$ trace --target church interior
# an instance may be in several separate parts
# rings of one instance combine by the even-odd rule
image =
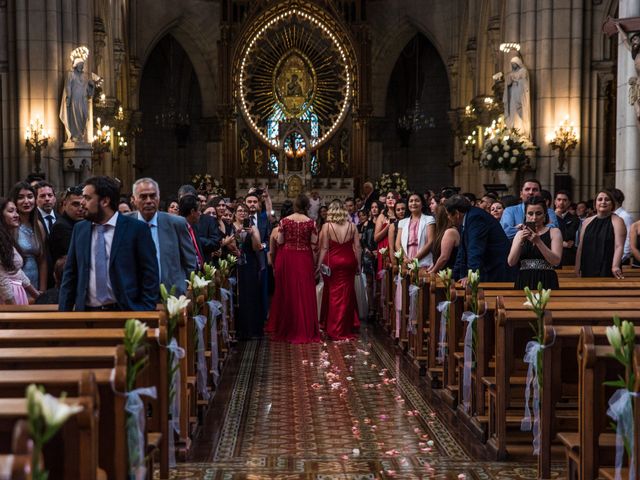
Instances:
[[[566,191],[574,201],[592,199],[603,187],[624,190],[626,211],[637,220],[640,209],[640,0],[0,0],[0,187],[5,197],[17,182],[38,173],[62,193],[97,174],[117,178],[125,195],[141,176],[155,179],[165,201],[186,183],[213,195],[234,199],[257,187],[270,192],[274,210],[302,193],[317,192],[322,199],[348,199],[394,175],[405,179],[407,191],[496,192],[518,196],[522,182],[533,177],[548,192]],[[232,279],[221,266],[208,287],[188,289],[191,302],[135,316],[147,324],[145,356],[124,346],[122,329],[132,312],[55,312],[38,306],[0,305],[0,479],[40,479],[44,464],[53,479],[493,479],[634,479],[640,476],[640,277],[629,267],[623,279],[576,278],[559,269],[560,289],[552,292],[548,307],[503,283],[460,284],[436,273],[407,269],[392,259],[373,279],[372,309],[356,340],[296,345],[259,340],[237,341],[234,328],[238,304]],[[38,443],[21,395],[30,383],[82,406],[46,445]],[[626,395],[615,418],[610,414],[617,381]],[[630,322],[614,327],[615,316]],[[495,141],[506,146],[502,158]]]

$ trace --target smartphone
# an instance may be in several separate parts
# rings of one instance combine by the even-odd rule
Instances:
[[[251,224],[250,218],[245,218],[243,221],[243,228],[248,229],[246,228],[250,228]]]
[[[536,230],[536,226],[535,222],[525,222],[525,226],[531,230],[535,232]]]

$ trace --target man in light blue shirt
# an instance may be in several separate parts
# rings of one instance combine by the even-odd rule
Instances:
[[[520,194],[521,201],[519,204],[509,207],[504,210],[503,215],[500,222],[503,229],[509,240],[513,239],[520,227],[525,221],[525,208],[524,203],[530,198],[540,195],[541,189],[541,183],[536,179],[527,179],[523,185]],[[557,219],[553,209],[548,208],[549,222],[549,226],[553,227],[557,227]]]

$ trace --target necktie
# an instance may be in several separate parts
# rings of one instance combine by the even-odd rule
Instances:
[[[203,258],[197,243],[194,232],[192,226],[188,224],[188,230],[193,244],[197,255],[198,266],[199,270],[203,265]]]
[[[251,226],[255,226],[256,224],[256,220],[254,215],[253,214],[250,218],[250,224]]]
[[[107,268],[107,257],[105,235],[104,237],[106,226],[104,225],[95,225],[94,227],[97,233],[96,246],[94,254],[95,258],[96,293],[96,298],[99,303],[103,305],[108,301],[107,278],[108,273]]]
[[[50,235],[52,229],[53,223],[53,216],[50,214],[49,214],[44,217],[47,225],[47,231]]]

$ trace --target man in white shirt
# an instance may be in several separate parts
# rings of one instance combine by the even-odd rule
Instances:
[[[617,207],[614,213],[620,217],[623,220],[626,227],[626,236],[623,253],[622,262],[624,265],[631,256],[630,239],[630,234],[631,226],[633,223],[633,219],[629,213],[622,206],[625,199],[624,193],[619,189],[615,188],[612,192]]]
[[[359,220],[355,207],[355,202],[353,198],[350,197],[344,200],[344,207],[347,212],[349,216],[349,220],[355,225],[357,226],[359,224]]]
[[[57,219],[55,210],[56,202],[56,196],[52,185],[45,181],[41,181],[36,184],[36,203],[39,217],[45,227],[47,238],[50,234],[51,230]]]

